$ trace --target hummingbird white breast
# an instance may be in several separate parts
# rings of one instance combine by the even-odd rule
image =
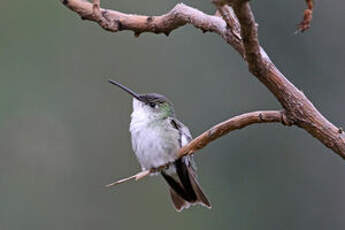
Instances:
[[[162,114],[158,112],[156,113],[148,106],[134,98],[133,101],[133,112],[131,115],[130,129],[133,149],[142,168],[144,170],[161,166],[167,163],[175,161],[177,157],[177,153],[180,148],[180,134],[178,130],[172,127],[170,117],[162,117]]]

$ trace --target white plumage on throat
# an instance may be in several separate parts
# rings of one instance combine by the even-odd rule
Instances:
[[[177,157],[177,153],[180,147],[179,138],[180,140],[180,134],[178,130],[172,127],[169,118],[162,119],[162,115],[158,110],[160,108],[152,108],[144,103],[136,99],[133,99],[133,110],[131,117],[130,129],[133,149],[143,170],[146,170],[152,168],[156,168],[170,162],[173,162]]]

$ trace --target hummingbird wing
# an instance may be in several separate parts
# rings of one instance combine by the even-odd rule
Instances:
[[[181,122],[175,118],[174,117],[171,121],[172,126],[179,131],[180,135],[179,144],[180,142],[180,147],[181,147],[187,144],[193,139],[190,131],[188,127]],[[185,163],[191,167],[194,172],[194,176],[196,176],[196,174],[195,172],[197,168],[194,160],[193,155],[188,155],[184,157]]]
[[[170,192],[172,199],[176,209],[180,212],[183,208],[187,208],[193,204],[201,204],[206,206],[210,208],[211,206],[208,200],[205,195],[202,191],[198,182],[196,178],[196,169],[194,161],[193,156],[189,155],[177,160],[176,160],[174,164],[178,178],[175,178],[171,175],[161,172],[164,178],[171,187]],[[172,118],[171,121],[171,125],[178,130],[179,130],[180,136],[179,142],[181,147],[189,143],[192,139],[191,133],[186,125],[176,119]]]
[[[186,126],[181,122],[174,118],[172,118],[171,121],[171,125],[176,129],[179,131],[181,137],[180,142],[181,147],[185,145],[191,141],[192,140],[192,136],[190,131],[187,126]]]

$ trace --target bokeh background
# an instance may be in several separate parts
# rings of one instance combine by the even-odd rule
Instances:
[[[186,26],[173,32],[169,37],[147,33],[135,38],[132,32],[110,33],[103,30],[96,24],[82,20],[57,0],[17,1],[1,1],[0,68],[0,230],[81,229],[85,230],[104,229],[251,229],[261,230],[322,229],[345,229],[345,166],[343,160],[304,131],[294,127],[288,128],[278,124],[255,125],[230,134],[214,142],[196,155],[200,182],[213,205],[212,211],[198,206],[178,214],[172,207],[166,185],[161,177],[150,177],[136,183],[127,183],[112,189],[103,188],[105,184],[137,172],[140,168],[131,149],[129,129],[131,98],[123,92],[107,83],[105,79],[112,78],[140,92],[157,92],[166,95],[174,102],[178,118],[189,126],[195,136],[217,123],[240,113],[262,109],[280,109],[279,104],[263,85],[248,73],[246,66],[237,53],[218,36],[211,33],[203,34],[191,26]],[[344,41],[345,1],[317,1],[311,29],[303,34],[294,35],[296,25],[301,19],[305,4],[303,0],[285,1],[264,0],[251,2],[258,23],[262,45],[280,70],[308,96],[323,114],[338,126],[345,126],[345,54]],[[167,12],[178,2],[165,0],[127,1],[102,0],[102,6],[130,13],[157,15]],[[214,8],[209,1],[194,0],[184,2],[213,15]]]

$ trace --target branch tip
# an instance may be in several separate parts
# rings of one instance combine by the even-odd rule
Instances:
[[[307,9],[305,9],[303,15],[303,19],[298,25],[298,30],[294,33],[303,32],[309,29],[310,28],[313,14],[313,6],[314,8],[313,0],[306,0],[307,5]]]
[[[137,181],[149,175],[150,175],[151,171],[152,170],[144,170],[146,171],[142,171],[132,176],[125,178],[119,180],[112,183],[106,185],[105,187],[109,188],[114,186],[120,184],[127,182],[131,180],[133,180]]]

